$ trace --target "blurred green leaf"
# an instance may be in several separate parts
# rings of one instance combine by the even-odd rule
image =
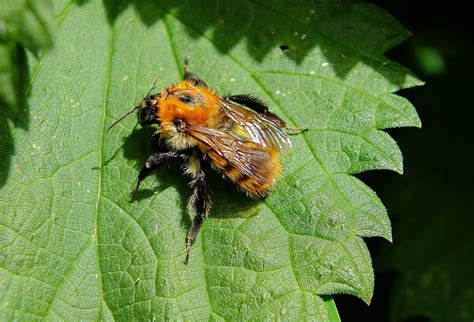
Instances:
[[[16,42],[27,48],[32,52],[36,52],[40,49],[51,47],[53,43],[52,39],[55,23],[55,19],[52,5],[49,0],[38,1],[30,0],[5,0],[0,3],[0,25],[3,25],[3,38],[9,42]]]
[[[15,69],[16,53],[16,48],[10,44],[0,42],[0,96],[2,101],[9,106],[17,110],[17,103],[16,90],[14,84],[16,83],[15,81],[16,73]]]
[[[28,0],[5,0],[0,2],[0,102],[17,112],[20,110],[23,98],[26,94],[23,90],[27,87],[22,83],[26,81],[22,75],[24,72],[24,65],[26,62],[22,60],[20,51],[25,48],[36,54],[42,49],[51,48],[53,43],[52,39],[55,22],[53,8],[49,0],[40,1]]]
[[[339,320],[331,294],[348,292],[370,303],[374,283],[370,256],[362,236],[380,236],[391,240],[390,223],[385,209],[373,191],[351,174],[373,169],[386,169],[402,172],[402,156],[396,142],[382,129],[405,126],[421,126],[415,110],[407,100],[394,94],[396,90],[422,84],[407,70],[382,55],[409,34],[388,14],[368,4],[314,2],[289,7],[286,1],[274,2],[271,7],[259,2],[208,2],[199,6],[185,2],[106,2],[66,3],[58,0],[55,5],[59,19],[55,49],[38,59],[29,58],[34,77],[28,102],[32,120],[29,132],[12,130],[18,151],[12,158],[11,174],[0,195],[0,264],[2,318],[9,319],[197,319],[284,319]],[[310,130],[293,138],[294,148],[284,155],[284,176],[265,201],[253,202],[215,174],[210,174],[209,185],[214,206],[192,248],[190,266],[183,265],[185,235],[191,221],[185,205],[190,192],[179,168],[164,169],[144,182],[137,203],[129,203],[136,175],[150,151],[148,143],[153,129],[134,130],[134,123],[130,118],[105,135],[106,126],[137,103],[159,73],[162,87],[182,78],[182,59],[192,54],[192,69],[220,93],[252,93],[269,103],[272,111],[282,116],[292,126],[308,126]]]
[[[419,67],[425,74],[429,75],[433,75],[443,73],[445,70],[445,62],[443,57],[439,51],[434,48],[423,46],[415,48],[415,57],[417,61]]]

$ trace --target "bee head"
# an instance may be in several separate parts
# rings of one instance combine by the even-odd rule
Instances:
[[[142,101],[141,104],[135,107],[134,110],[137,109],[138,111],[138,119],[141,126],[149,125],[159,123],[156,116],[158,109],[158,101],[161,95],[159,94],[153,95],[147,94]]]
[[[130,111],[112,123],[107,129],[108,131],[124,119],[135,112],[137,112],[139,122],[141,126],[149,125],[158,123],[158,118],[157,120],[156,114],[158,110],[158,101],[161,96],[160,93],[153,95],[151,93],[152,90],[155,89],[156,81],[155,82],[150,90],[139,105],[136,106]]]

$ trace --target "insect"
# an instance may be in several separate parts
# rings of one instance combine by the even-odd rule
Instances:
[[[238,188],[253,198],[264,198],[275,184],[281,172],[280,152],[292,146],[291,141],[284,129],[286,125],[282,119],[270,112],[264,103],[251,95],[242,95],[220,96],[210,89],[204,81],[189,71],[188,63],[186,59],[184,80],[156,94],[150,94],[156,84],[137,106],[109,126],[109,130],[129,115],[138,112],[139,124],[143,126],[158,124],[159,128],[152,136],[152,145],[157,148],[160,142],[165,142],[166,151],[150,154],[139,174],[136,186],[132,193],[133,198],[138,190],[141,182],[153,171],[168,161],[183,161],[186,174],[192,178],[190,185],[193,191],[188,203],[188,210],[195,215],[186,237],[185,265],[189,260],[191,246],[197,235],[204,219],[208,216],[211,206],[211,201],[207,190],[205,174],[201,165],[203,161],[209,161],[212,168],[235,183]]]

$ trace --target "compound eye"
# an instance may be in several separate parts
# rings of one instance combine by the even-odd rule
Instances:
[[[196,105],[196,101],[194,97],[187,95],[177,95],[178,100],[181,102],[191,106],[195,106]]]
[[[144,126],[145,125],[149,125],[158,123],[157,119],[155,115],[155,109],[150,107],[150,108],[144,107],[146,108],[142,108],[138,114],[139,120],[140,125]]]
[[[183,131],[183,130],[185,126],[185,122],[181,119],[176,119],[172,121],[174,122],[173,123],[178,131]]]

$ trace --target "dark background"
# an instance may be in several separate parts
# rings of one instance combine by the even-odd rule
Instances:
[[[399,92],[415,105],[423,124],[422,129],[394,129],[388,131],[397,141],[404,155],[404,176],[388,172],[369,172],[358,176],[375,190],[387,208],[392,221],[393,235],[393,244],[379,238],[365,238],[372,255],[375,272],[375,291],[370,307],[352,296],[336,295],[335,299],[342,321],[352,321],[359,319],[381,321],[472,321],[474,317],[474,244],[472,233],[474,226],[473,191],[471,187],[474,177],[471,170],[473,162],[472,123],[474,105],[472,101],[474,65],[474,56],[472,12],[467,5],[454,2],[380,1],[371,2],[386,10],[398,20],[413,34],[411,38],[387,53],[389,57],[411,69],[425,82],[425,86]]]

